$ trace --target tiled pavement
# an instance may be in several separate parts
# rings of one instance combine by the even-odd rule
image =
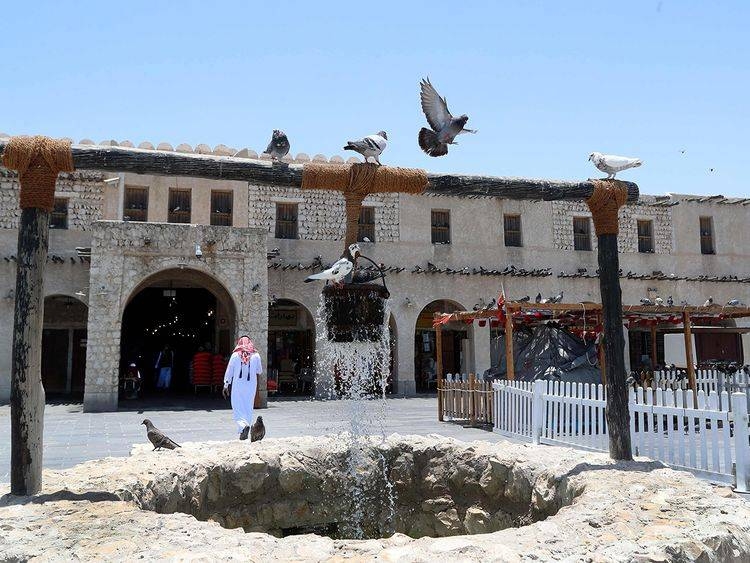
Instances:
[[[237,439],[228,402],[217,399],[199,399],[187,398],[182,405],[165,402],[137,405],[122,403],[123,410],[109,413],[83,413],[81,404],[54,404],[46,406],[44,428],[44,467],[56,469],[66,468],[87,460],[111,456],[128,456],[133,444],[146,442],[145,428],[139,424],[145,418],[150,418],[154,424],[178,442]],[[385,406],[371,409],[377,419],[371,425],[373,432],[428,435],[435,433],[468,441],[481,440],[495,442],[507,439],[493,433],[479,428],[465,428],[457,424],[437,422],[436,398],[428,397],[387,399]],[[269,402],[269,408],[255,411],[264,417],[268,438],[337,433],[346,429],[348,406],[340,401],[317,401],[302,399]],[[10,450],[10,407],[0,405],[0,484],[9,482]]]

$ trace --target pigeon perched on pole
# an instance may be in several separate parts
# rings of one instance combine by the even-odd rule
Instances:
[[[262,440],[265,435],[266,430],[263,421],[262,416],[258,416],[254,424],[252,424],[250,432],[251,442],[259,441]]]
[[[381,165],[378,157],[385,149],[387,145],[387,135],[385,131],[379,131],[377,134],[369,135],[358,141],[348,141],[346,146],[343,146],[344,150],[351,150],[361,154],[365,159],[365,163],[370,158],[374,158],[377,164]]]
[[[141,424],[146,426],[147,430],[147,436],[154,447],[154,451],[164,448],[172,450],[181,446],[162,433],[161,431],[157,429],[149,419],[144,419]]]
[[[286,135],[283,131],[274,129],[272,134],[272,138],[263,154],[270,155],[273,160],[279,160],[288,154],[290,150],[290,144]]]
[[[421,128],[418,135],[419,146],[428,156],[436,157],[448,154],[448,144],[457,144],[454,139],[458,135],[462,133],[476,133],[476,130],[465,129],[465,126],[469,118],[464,114],[454,118],[448,110],[446,98],[441,97],[427,78],[420,81],[420,96],[422,109],[432,130],[425,128]]]
[[[607,155],[597,152],[592,152],[589,157],[597,169],[608,174],[607,178],[610,179],[614,178],[616,173],[627,169],[641,166],[642,162],[640,159],[613,155]]]

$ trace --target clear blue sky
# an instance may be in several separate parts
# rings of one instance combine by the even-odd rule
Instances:
[[[345,141],[384,129],[390,136],[383,163],[440,171],[576,179],[600,175],[586,159],[593,150],[643,158],[644,166],[621,175],[638,183],[644,193],[672,192],[750,196],[743,172],[748,158],[750,55],[747,38],[750,9],[748,0],[726,1],[653,0],[618,2],[601,1],[425,2],[150,2],[5,2],[2,9],[2,54],[0,58],[0,132],[88,138],[215,145],[219,143],[262,151],[275,127],[288,132],[293,152],[341,154]],[[425,122],[418,103],[418,80],[428,74],[454,114],[467,113],[477,136],[462,136],[446,157],[430,158],[419,150],[415,136]]]

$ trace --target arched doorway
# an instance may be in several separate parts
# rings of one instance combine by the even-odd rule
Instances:
[[[45,298],[44,305],[41,370],[43,386],[48,397],[64,397],[78,399],[82,398],[85,384],[88,306],[74,297],[62,295],[53,295]]]
[[[122,320],[120,368],[122,390],[125,374],[134,363],[143,378],[139,397],[171,395],[197,392],[201,387],[218,394],[221,386],[222,360],[230,356],[236,323],[236,309],[233,299],[224,286],[208,274],[193,269],[170,269],[151,276],[143,281],[132,293],[123,311]],[[207,352],[215,356],[205,366],[210,370],[216,365],[216,375],[193,373],[193,358],[198,351]],[[171,364],[169,377],[159,382],[159,369]],[[133,397],[131,392],[124,397]]]
[[[303,305],[290,299],[278,299],[269,304],[268,325],[268,354],[267,363],[269,386],[269,393],[276,395],[312,395],[314,391],[315,339],[315,325],[312,313]]]
[[[423,392],[434,391],[436,387],[436,361],[437,357],[435,331],[433,324],[434,312],[449,313],[465,309],[460,304],[447,300],[438,300],[430,303],[423,308],[418,317],[415,330],[415,382],[417,392]],[[471,327],[463,323],[448,323],[442,327],[442,353],[443,373],[465,373],[470,369],[471,339]]]

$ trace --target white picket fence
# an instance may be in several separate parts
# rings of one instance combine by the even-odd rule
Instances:
[[[714,392],[719,395],[719,406],[724,410],[731,409],[731,400],[727,404],[720,401],[725,391],[730,395],[736,392],[745,393],[747,405],[750,409],[750,376],[741,370],[731,374],[725,374],[717,369],[695,369],[696,390],[705,392],[707,394]],[[653,379],[646,383],[645,388],[667,390],[667,389],[687,391],[690,387],[689,382],[684,370],[658,370],[653,373]]]
[[[737,392],[732,394],[699,391],[695,399],[692,390],[639,389],[629,395],[631,441],[634,455],[645,456],[723,482],[734,483],[738,491],[750,492],[750,443],[746,394]],[[531,382],[501,381],[493,384],[494,432],[537,443],[561,445],[597,451],[608,451],[608,438],[606,418],[606,392],[603,385],[566,383],[542,381]]]

